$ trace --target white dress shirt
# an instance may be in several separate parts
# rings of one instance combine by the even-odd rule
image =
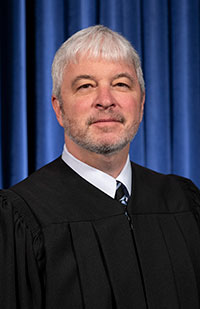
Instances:
[[[67,150],[66,145],[64,145],[64,147],[62,155],[62,160],[68,165],[77,173],[83,178],[90,183],[108,195],[113,198],[115,197],[116,187],[116,180],[117,180],[123,183],[126,187],[129,193],[129,195],[131,195],[132,183],[132,172],[130,160],[129,155],[128,157],[125,165],[123,169],[117,178],[115,178],[99,170],[84,163],[76,158]]]

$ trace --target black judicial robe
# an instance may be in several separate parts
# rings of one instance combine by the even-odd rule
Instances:
[[[132,222],[133,228],[131,229],[122,205],[105,194],[83,179],[70,168],[59,158],[33,174],[28,178],[10,189],[1,191],[0,220],[0,309],[64,308],[107,309],[115,308],[120,309],[141,309],[145,308],[154,309],[200,309],[200,239],[199,220],[200,194],[198,190],[189,180],[176,176],[159,174],[132,163],[134,181],[133,193],[128,205],[128,212]]]

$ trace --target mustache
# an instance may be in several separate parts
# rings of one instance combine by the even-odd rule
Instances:
[[[106,120],[104,121],[109,120],[110,120],[122,123],[122,124],[125,123],[125,119],[123,115],[119,114],[120,113],[112,112],[107,113],[103,112],[105,113],[99,113],[99,114],[94,116],[90,116],[87,121],[87,124],[90,125],[99,121]]]

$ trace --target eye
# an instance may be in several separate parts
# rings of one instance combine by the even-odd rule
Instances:
[[[83,84],[79,86],[78,86],[77,90],[86,89],[94,87],[92,84],[88,83],[84,84]]]
[[[114,87],[119,87],[126,88],[130,88],[129,84],[123,82],[119,82],[115,84],[114,83]]]

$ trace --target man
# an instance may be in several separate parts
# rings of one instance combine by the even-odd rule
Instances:
[[[103,26],[94,26],[78,32],[63,44],[56,54],[52,67],[53,85],[52,104],[58,120],[65,133],[65,144],[62,156],[33,174],[24,181],[1,193],[0,222],[0,308],[84,308],[88,309],[121,308],[125,309],[200,308],[200,252],[199,215],[200,197],[199,191],[190,181],[177,176],[159,174],[130,162],[128,154],[130,142],[134,137],[142,119],[145,96],[144,83],[138,55],[127,40],[118,34]]]

